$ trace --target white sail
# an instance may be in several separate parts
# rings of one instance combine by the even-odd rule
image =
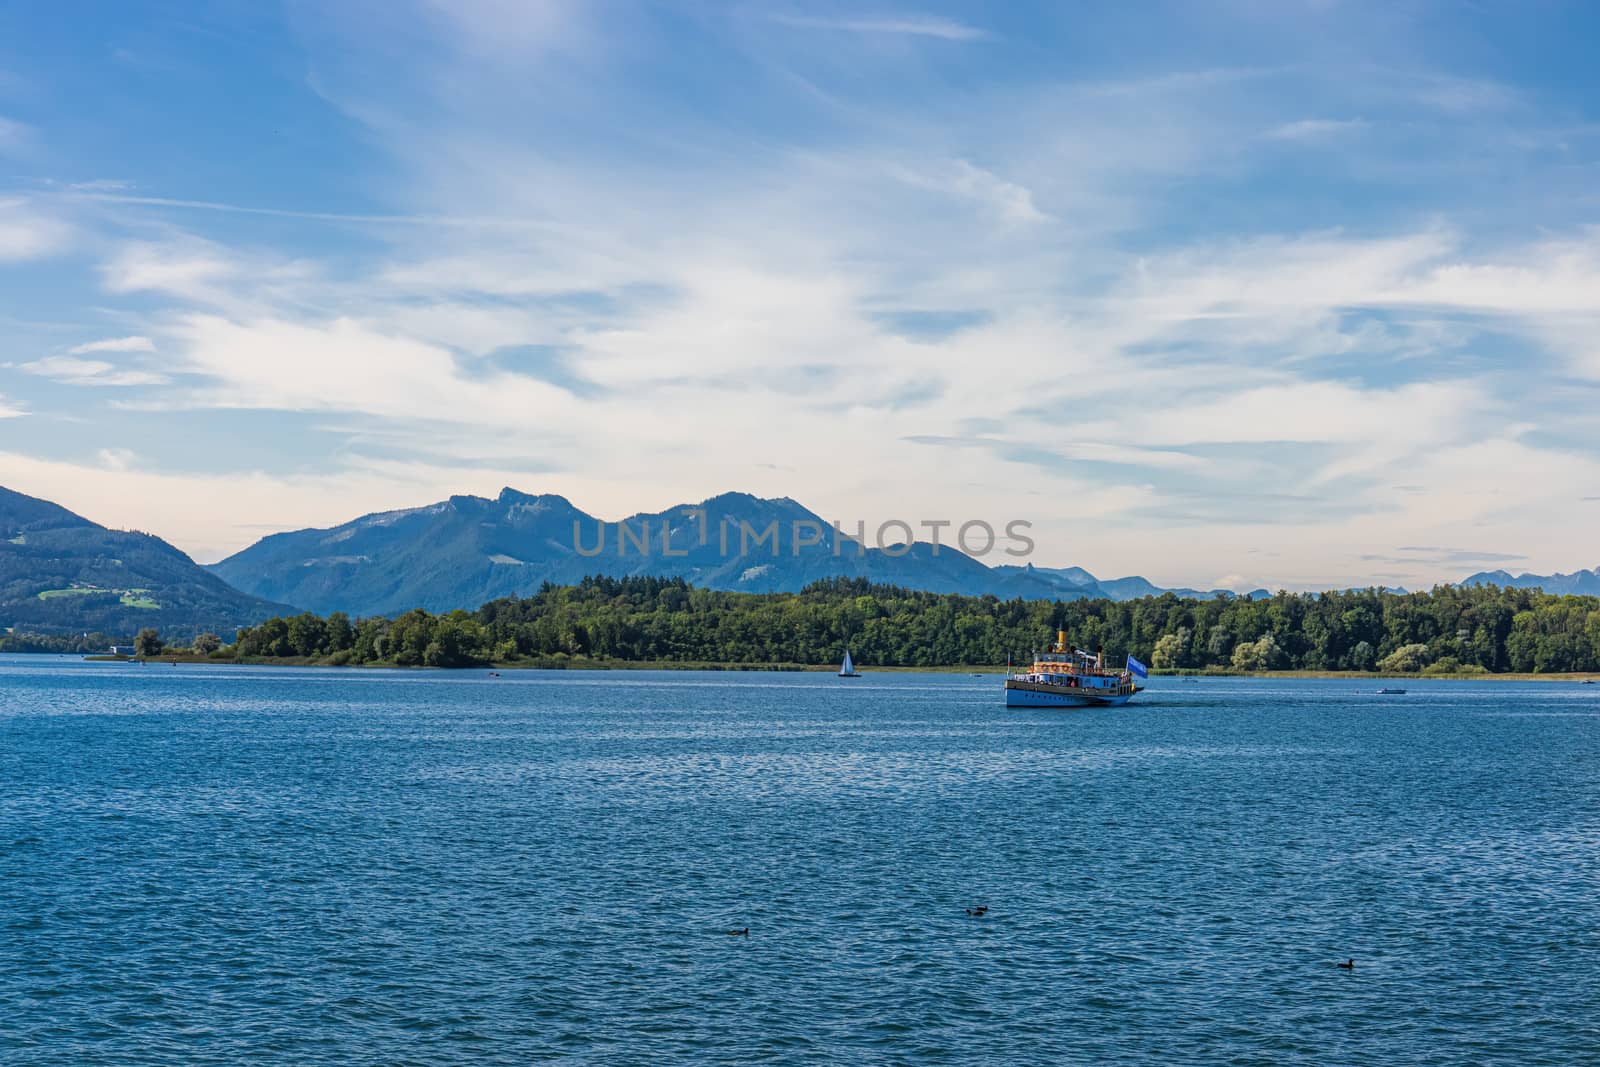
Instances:
[[[844,657],[842,665],[839,672],[840,676],[847,676],[855,673],[852,659],[848,649]]]

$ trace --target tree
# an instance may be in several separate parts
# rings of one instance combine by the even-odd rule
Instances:
[[[145,628],[138,632],[134,641],[135,654],[139,657],[148,658],[160,655],[164,647],[164,643],[160,637],[158,631],[152,628]]]
[[[1423,669],[1423,674],[1430,675],[1446,676],[1463,673],[1464,666],[1459,659],[1453,656],[1444,656],[1434,661]],[[1483,672],[1481,666],[1476,672]],[[1467,673],[1476,673],[1469,670]]]
[[[1272,634],[1265,634],[1256,641],[1241,644],[1233,651],[1232,664],[1234,669],[1244,671],[1257,671],[1279,669],[1285,657]]]
[[[1152,654],[1152,667],[1164,669],[1178,667],[1185,651],[1186,642],[1181,635],[1188,634],[1184,629],[1176,633],[1170,633],[1162,636],[1155,643]]]
[[[217,634],[207,632],[197,634],[191,643],[192,650],[198,655],[209,655],[221,648],[221,641]]]
[[[355,632],[346,613],[342,612],[334,612],[326,619],[325,638],[325,649],[331,653],[350,649],[354,643]]]
[[[306,612],[289,619],[287,632],[288,642],[296,656],[313,657],[321,653],[326,639],[326,625],[322,619],[313,614]]]
[[[1415,673],[1423,669],[1430,661],[1428,645],[1420,643],[1413,643],[1402,646],[1380,661],[1378,666],[1381,671],[1397,673]]]

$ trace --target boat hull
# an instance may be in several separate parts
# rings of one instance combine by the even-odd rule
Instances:
[[[1078,707],[1115,706],[1125,704],[1141,690],[1136,688],[1098,693],[1090,688],[1071,687],[1039,683],[1008,680],[1005,687],[1005,702],[1007,707]]]

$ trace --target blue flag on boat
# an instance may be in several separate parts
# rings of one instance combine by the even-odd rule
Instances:
[[[1147,679],[1148,675],[1146,666],[1130,655],[1127,660],[1127,669],[1136,676]]]

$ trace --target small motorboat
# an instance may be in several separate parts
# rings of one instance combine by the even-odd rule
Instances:
[[[1390,687],[1383,687],[1376,691],[1378,695],[1405,695],[1408,691],[1404,688]]]

